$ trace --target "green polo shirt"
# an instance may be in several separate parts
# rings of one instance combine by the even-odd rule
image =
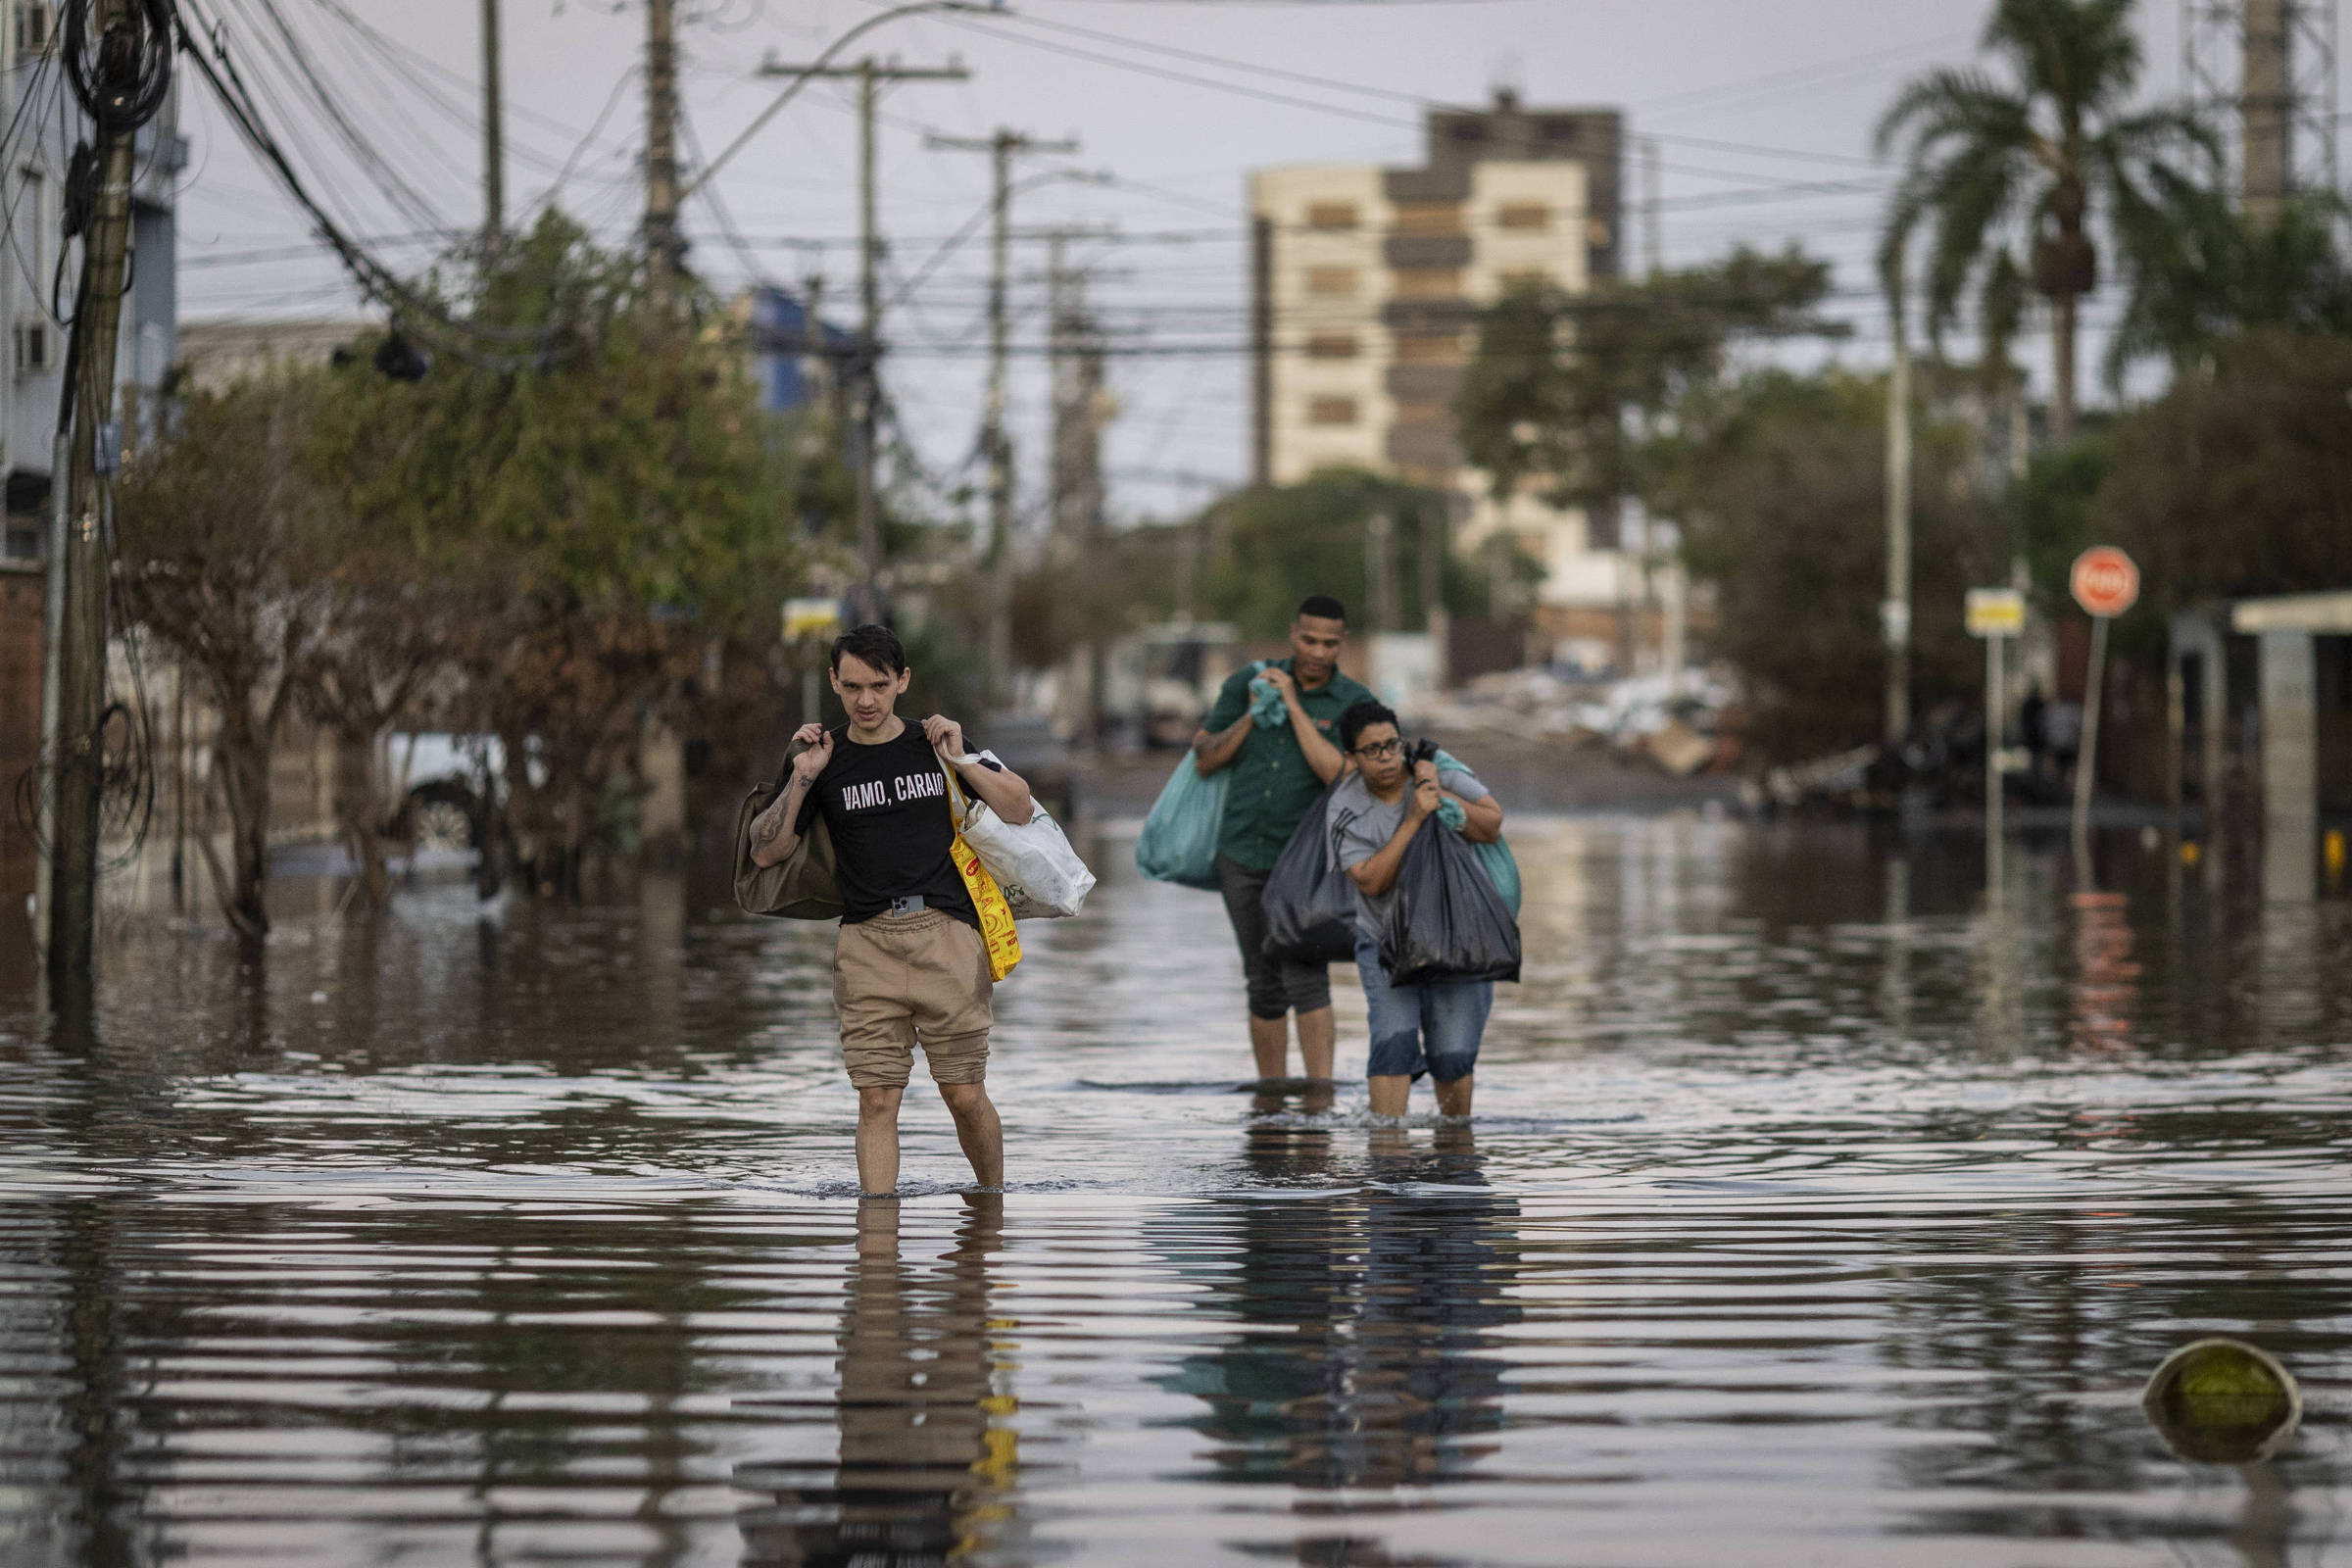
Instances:
[[[1293,726],[1288,721],[1278,728],[1252,727],[1226,770],[1231,776],[1217,853],[1254,870],[1271,870],[1298,825],[1326,787],[1304,757]],[[1300,704],[1318,730],[1337,747],[1340,716],[1353,704],[1372,695],[1366,687],[1336,671],[1320,689],[1298,691]],[[1203,725],[1213,736],[1237,722],[1250,706],[1249,686],[1255,672],[1246,665],[1226,680]],[[1292,660],[1276,661],[1276,667],[1291,670]]]

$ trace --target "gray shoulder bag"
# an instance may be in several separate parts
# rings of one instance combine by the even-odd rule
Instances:
[[[748,913],[804,919],[836,919],[846,912],[837,882],[835,852],[823,814],[815,813],[792,855],[776,865],[761,867],[752,860],[750,839],[753,821],[781,795],[790,777],[793,760],[808,746],[796,739],[788,748],[780,773],[773,782],[760,784],[748,793],[740,808],[735,834],[734,893],[740,906]]]

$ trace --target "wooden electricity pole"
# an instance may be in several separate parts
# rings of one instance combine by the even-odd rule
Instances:
[[[798,81],[826,77],[855,78],[859,84],[860,337],[848,388],[856,484],[857,531],[859,558],[858,619],[878,622],[886,616],[880,580],[884,560],[876,478],[879,399],[878,370],[881,320],[876,120],[878,92],[881,84],[910,81],[963,81],[971,73],[956,59],[942,67],[907,67],[867,58],[849,66],[761,64],[761,76],[789,76]],[[811,305],[808,332],[822,334]]]
[[[1012,159],[1024,153],[1065,153],[1077,150],[1077,140],[1043,141],[1009,128],[1002,128],[986,139],[929,136],[926,144],[940,149],[989,152],[993,160],[991,277],[988,300],[990,363],[982,441],[989,465],[991,582],[987,625],[988,675],[993,699],[1001,706],[1011,699],[1010,632],[1014,567],[1012,513],[1012,455],[1004,421],[1007,359],[1008,240]]]

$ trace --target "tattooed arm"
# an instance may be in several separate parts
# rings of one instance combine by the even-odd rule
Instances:
[[[754,818],[750,830],[750,857],[756,866],[769,867],[787,860],[798,846],[801,836],[798,825],[802,808],[820,773],[833,757],[833,737],[817,725],[806,725],[796,738],[808,743],[794,760],[786,785],[772,805]]]

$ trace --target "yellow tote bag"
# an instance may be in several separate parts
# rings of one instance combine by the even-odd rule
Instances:
[[[952,839],[951,856],[977,912],[993,981],[1002,981],[1021,960],[1022,953],[1010,907],[1002,891],[958,830]],[[952,767],[944,765],[953,822],[959,825],[965,814],[964,795]]]

